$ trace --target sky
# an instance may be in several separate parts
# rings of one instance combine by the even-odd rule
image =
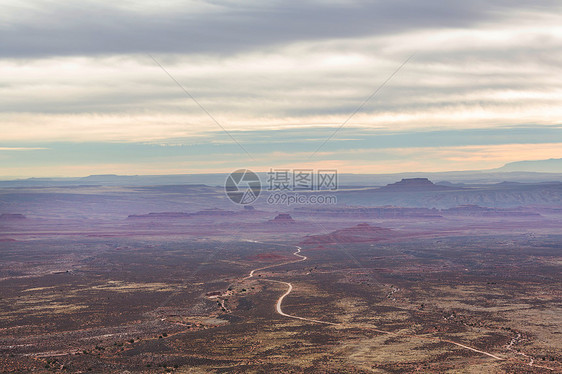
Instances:
[[[342,173],[385,173],[491,169],[514,161],[562,158],[562,3],[558,0],[491,0],[458,1],[422,0],[368,1],[341,0],[225,1],[96,1],[0,0],[0,178],[84,176],[95,174],[170,174],[228,172],[242,168],[263,171],[278,168],[338,169]]]

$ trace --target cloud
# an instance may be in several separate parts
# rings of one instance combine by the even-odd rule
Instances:
[[[475,24],[504,18],[515,11],[544,10],[554,11],[560,4],[554,0],[528,1],[496,1],[444,2],[440,0],[402,0],[389,2],[379,1],[314,1],[310,0],[244,1],[174,1],[162,2],[134,1],[120,2],[79,0],[59,2],[33,0],[22,3],[3,1],[1,20],[0,42],[3,47],[0,52],[0,57],[37,57],[41,56],[131,54],[139,53],[230,54],[305,41],[319,41],[337,38],[354,38],[424,29],[468,27]]]
[[[413,32],[391,37],[369,37],[346,42],[332,40],[316,43],[303,42],[276,49],[223,57],[217,56],[163,55],[157,57],[170,73],[227,129],[240,131],[318,126],[339,126],[407,56],[403,52],[418,44],[418,53],[382,91],[351,119],[349,125],[404,131],[441,128],[478,128],[528,123],[557,124],[562,114],[561,68],[562,64],[562,38],[540,42],[548,33],[541,27],[505,24],[500,32],[497,26],[473,32],[472,45],[459,52],[456,47],[471,36],[472,30],[436,30],[420,33]],[[61,57],[42,59],[0,61],[0,67],[4,73],[0,87],[2,119],[0,129],[7,140],[67,140],[144,141],[197,135],[203,132],[213,131],[218,128],[201,110],[148,56],[120,55],[107,57]],[[497,32],[506,40],[507,35],[525,35],[492,56],[490,51],[498,47],[497,37],[491,43],[486,36]],[[402,51],[384,53],[387,47],[403,44]],[[445,45],[438,58],[433,57],[439,41]],[[531,54],[518,56],[513,50],[531,49]],[[559,26],[551,25],[551,30],[562,32]],[[421,43],[423,38],[429,41],[424,47]],[[560,65],[551,64],[558,57]]]
[[[0,168],[0,175],[8,175],[17,177],[82,176],[111,173],[124,175],[139,174],[169,174],[230,172],[243,166],[256,171],[267,171],[271,168],[288,168],[337,169],[341,173],[366,173],[433,172],[457,170],[474,170],[500,167],[509,162],[521,160],[538,160],[550,158],[562,158],[562,142],[549,143],[456,146],[428,147],[397,147],[377,149],[351,149],[326,152],[321,152],[319,159],[308,160],[309,152],[261,152],[257,161],[248,160],[230,146],[223,152],[200,153],[183,147],[159,147],[167,150],[137,145],[125,145],[84,144],[72,146],[60,145],[53,145],[53,150],[40,158],[29,156],[26,160],[21,157],[4,158]]]
[[[373,164],[368,153],[348,164],[350,147],[383,152],[390,148],[412,148],[412,138],[436,146],[459,146],[456,136],[440,137],[433,143],[420,133],[459,130],[469,139],[480,136],[495,144],[558,141],[559,135],[543,129],[559,124],[562,117],[562,7],[558,1],[543,0],[530,3],[521,0],[457,2],[425,1],[236,1],[72,1],[58,2],[34,0],[22,2],[0,0],[0,71],[0,133],[3,147],[42,147],[51,142],[123,144],[187,144],[201,154],[188,162],[203,162],[230,165],[230,159],[240,151],[210,118],[150,59],[149,52],[228,130],[251,151],[263,154],[268,147],[270,164],[286,162],[286,153],[305,154],[341,125],[410,54],[416,56],[370,101],[349,122],[317,157],[324,162],[337,163],[336,156],[348,167]],[[529,124],[540,130],[504,139],[501,130]],[[31,151],[26,165],[42,162]],[[92,159],[82,160],[93,165],[99,148],[92,147]],[[403,171],[404,159],[388,162]],[[518,154],[500,148],[510,158]],[[499,131],[495,135],[485,134],[480,130]],[[488,150],[470,149],[476,154]],[[405,135],[391,138],[392,132]],[[169,158],[174,166],[181,161]],[[460,159],[449,164],[460,165]]]

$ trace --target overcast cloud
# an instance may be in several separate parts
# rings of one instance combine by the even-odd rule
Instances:
[[[561,11],[560,2],[555,0],[523,1],[499,1],[477,0],[470,1],[414,0],[378,1],[220,1],[120,2],[79,0],[75,1],[3,1],[0,19],[1,57],[30,57],[109,54],[152,53],[171,53],[192,54],[196,53],[227,54],[244,52],[305,41],[320,41],[335,38],[359,38],[369,36],[394,34],[417,30],[443,28],[467,28],[512,17],[516,13]]]
[[[416,55],[347,125],[358,130],[356,143],[346,141],[330,161],[349,167],[359,164],[355,148],[380,154],[380,144],[369,145],[365,133],[401,132],[415,137],[420,131],[437,131],[512,128],[519,125],[534,125],[557,129],[562,113],[562,3],[558,1],[417,1],[169,1],[165,2],[121,1],[0,1],[0,153],[11,149],[41,147],[42,142],[109,142],[118,143],[182,141],[214,142],[221,131],[148,56],[152,55],[229,130],[238,131],[243,143],[252,148],[251,135],[258,131],[275,131],[279,140],[282,130],[316,129],[308,147],[313,149],[348,117],[408,56]],[[260,157],[275,164],[277,156],[261,151]],[[528,144],[523,136],[509,139],[514,143]],[[396,159],[397,171],[408,171],[399,167],[403,159]],[[530,153],[520,153],[521,160],[534,156]],[[213,163],[220,163],[220,156],[213,153]],[[34,171],[30,160],[28,176]],[[436,160],[432,170],[441,168]]]

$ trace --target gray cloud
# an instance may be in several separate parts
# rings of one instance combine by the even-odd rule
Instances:
[[[0,59],[1,133],[5,140],[148,141],[179,137],[193,137],[217,127],[145,53],[150,52],[229,130],[281,129],[341,124],[405,58],[415,51],[416,55],[393,80],[350,121],[349,126],[405,131],[434,128],[481,128],[526,123],[551,124],[562,115],[561,66],[562,31],[560,14],[544,7],[552,2],[544,1],[529,6],[513,1],[442,3],[435,0],[362,3],[347,1],[251,4],[196,2],[187,7],[134,1],[122,3],[60,2],[27,2],[27,10],[0,6]]]
[[[208,2],[209,8],[193,12],[190,7],[178,5],[168,9],[141,12],[115,6],[110,2],[38,2],[24,8],[14,6],[4,8],[0,28],[0,57],[21,58],[52,56],[150,53],[182,53],[229,54],[298,41],[335,39],[388,34],[426,28],[464,27],[481,22],[489,22],[504,16],[508,12],[558,6],[557,1],[547,0],[535,1],[531,4],[524,0],[508,1],[476,1],[409,0],[387,1],[324,2],[310,1],[281,1],[242,5],[238,2]]]

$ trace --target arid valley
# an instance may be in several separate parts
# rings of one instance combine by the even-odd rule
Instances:
[[[98,186],[3,187],[0,193],[2,215],[0,219],[0,372],[48,372],[309,373],[394,373],[409,372],[442,373],[553,373],[562,371],[561,308],[561,279],[562,213],[560,184],[501,184],[444,188],[427,180],[407,180],[377,188],[344,188],[337,192],[339,200],[354,202],[327,207],[235,206],[226,200],[222,189],[201,185],[149,186]],[[486,207],[485,196],[494,196],[498,207]],[[553,201],[547,205],[537,200],[537,195]],[[418,203],[412,203],[412,195],[420,196]],[[527,199],[516,205],[511,199]],[[430,207],[437,200],[442,205]]]

